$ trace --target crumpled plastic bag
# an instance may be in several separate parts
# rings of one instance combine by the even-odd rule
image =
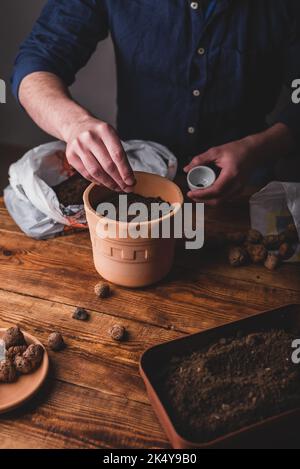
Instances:
[[[294,223],[297,229],[300,240],[300,183],[294,183],[272,182],[260,191],[252,196],[250,200],[250,207],[251,227],[261,232],[264,236],[280,234],[286,229],[289,224]],[[295,255],[287,262],[300,262],[300,243],[296,248]]]
[[[74,230],[87,228],[85,213],[83,205],[73,205],[66,207],[60,204],[56,194],[52,188],[71,177],[74,173],[73,168],[68,164],[65,154],[66,144],[58,141],[42,145],[29,151],[18,161],[10,166],[9,173],[9,180],[10,184],[4,191],[4,199],[7,209],[16,223],[26,235],[38,239],[45,239],[66,233]],[[178,165],[176,157],[165,147],[157,143],[135,140],[122,142],[133,170],[157,174],[172,180],[176,174]]]

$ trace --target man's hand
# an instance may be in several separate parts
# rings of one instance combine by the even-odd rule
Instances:
[[[116,191],[120,191],[131,192],[132,187],[135,183],[135,179],[126,155],[118,136],[115,130],[108,124],[89,116],[73,125],[69,126],[65,134],[65,140],[67,143],[66,155],[69,163],[73,167],[87,179]]]
[[[221,172],[215,183],[210,188],[189,192],[188,196],[196,202],[203,202],[211,206],[217,206],[233,198],[241,193],[255,169],[271,159],[275,163],[277,158],[288,153],[293,148],[294,144],[290,131],[284,124],[277,124],[269,129],[261,133],[247,137],[238,141],[212,148],[204,154],[195,157],[189,165],[184,168],[185,173],[195,166],[213,164],[220,168]]]
[[[216,206],[242,192],[244,186],[250,176],[252,170],[255,165],[256,159],[251,146],[243,140],[239,141],[212,148],[204,154],[195,157],[192,161],[184,170],[186,172],[190,171],[194,166],[213,164],[221,169],[220,175],[214,184],[210,188],[189,192],[188,196],[196,202],[205,202],[207,205]]]
[[[115,190],[130,192],[136,181],[119,138],[115,130],[109,125],[92,117],[90,113],[72,99],[67,88],[61,79],[52,73],[44,72],[35,72],[25,77],[20,84],[19,97],[22,104],[34,121],[43,129],[50,134],[67,143],[67,158],[70,164],[87,179]]]

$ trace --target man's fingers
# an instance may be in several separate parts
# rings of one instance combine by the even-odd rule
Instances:
[[[185,172],[189,172],[192,169],[197,166],[205,165],[214,161],[215,161],[215,158],[212,152],[213,151],[208,151],[204,153],[195,157],[184,169]]]
[[[73,152],[74,153],[69,154],[68,157],[68,161],[70,165],[86,179],[92,182],[97,183],[96,179],[93,178],[91,174],[87,171],[80,158],[77,154]]]
[[[113,161],[108,151],[103,142],[99,139],[95,140],[89,142],[89,150],[94,157],[95,161],[99,166],[99,170],[101,166],[102,171],[104,170],[109,177],[114,180],[116,184],[120,189],[125,190],[127,186],[120,175],[117,167]]]
[[[109,176],[96,159],[91,152],[79,150],[78,155],[80,159],[81,159],[82,163],[86,170],[92,177],[94,181],[98,184],[105,186],[114,191],[120,190],[119,185]]]
[[[191,197],[193,201],[197,202],[198,203],[205,203],[205,205],[213,207],[221,206],[222,204],[231,200],[232,200],[243,191],[243,185],[239,183],[235,183],[231,188],[231,189],[224,193],[219,197],[208,199],[204,199],[197,197]]]
[[[132,169],[130,165],[126,154],[121,143],[117,134],[111,126],[107,125],[105,131],[103,131],[101,136],[104,143],[111,158],[115,164],[118,170],[120,175],[126,186],[133,186],[136,182]]]

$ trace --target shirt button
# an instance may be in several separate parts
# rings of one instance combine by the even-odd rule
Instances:
[[[205,54],[205,49],[203,48],[199,48],[198,50],[198,54],[202,56],[203,55]]]
[[[198,2],[191,2],[191,4],[190,5],[193,10],[199,9],[198,8],[199,6]]]
[[[192,126],[188,128],[188,133],[192,135],[193,134],[195,133],[195,127],[192,127]]]
[[[199,89],[195,89],[193,92],[193,94],[195,97],[199,97],[200,95],[200,90]]]

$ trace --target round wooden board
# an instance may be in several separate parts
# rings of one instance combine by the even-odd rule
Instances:
[[[43,361],[39,368],[33,374],[19,376],[17,382],[8,384],[0,383],[0,414],[10,411],[22,405],[38,391],[44,382],[47,376],[49,367],[49,358],[45,347],[43,347],[45,351]],[[23,332],[28,345],[33,344],[39,344],[43,346],[39,340],[28,334]],[[2,338],[6,329],[0,329],[0,340]]]

